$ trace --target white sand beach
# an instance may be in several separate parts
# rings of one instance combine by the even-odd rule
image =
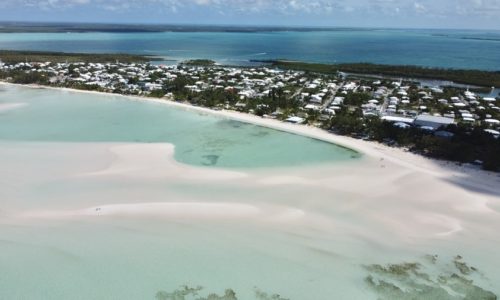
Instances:
[[[217,111],[161,100],[127,97],[133,100],[160,103],[198,112],[216,115],[339,144],[363,153],[364,157],[354,162],[336,163],[311,166],[238,171],[182,165],[173,158],[175,147],[170,144],[117,143],[0,142],[0,173],[1,225],[9,230],[0,231],[1,239],[22,243],[22,235],[16,235],[18,228],[26,228],[33,234],[41,234],[40,243],[47,247],[63,247],[49,237],[43,228],[52,228],[55,234],[81,234],[81,227],[90,228],[100,239],[102,230],[124,228],[114,236],[125,247],[132,247],[126,240],[135,241],[133,248],[168,235],[171,247],[182,250],[177,259],[186,255],[198,256],[193,249],[205,248],[206,265],[189,265],[192,277],[182,276],[203,285],[210,285],[215,266],[225,260],[236,269],[237,275],[219,285],[244,288],[244,273],[264,269],[266,273],[249,284],[278,292],[293,299],[306,299],[308,291],[322,289],[313,299],[350,298],[376,298],[364,285],[360,265],[375,263],[397,263],[435,254],[445,257],[460,255],[482,272],[481,286],[500,295],[499,253],[500,237],[496,232],[500,225],[500,177],[496,174],[429,159],[374,143],[334,135],[313,127],[295,125],[235,112]],[[142,256],[145,265],[157,263],[161,253],[148,248]],[[89,253],[96,253],[112,241],[91,241]],[[172,239],[171,228],[178,228],[183,236]],[[118,251],[113,259],[124,259],[129,253]],[[222,266],[220,272],[231,272],[228,266]],[[218,251],[234,251],[225,257]],[[159,280],[152,275],[151,281],[158,286]],[[247,250],[254,253],[247,258],[244,254]],[[269,262],[271,258],[278,262],[275,266]],[[75,248],[67,245],[66,252]],[[143,224],[150,221],[154,226]]]
[[[190,111],[209,114],[287,132],[321,140],[343,146],[352,149],[376,159],[387,160],[394,162],[401,166],[425,172],[432,175],[450,180],[459,180],[464,177],[468,179],[462,183],[472,188],[483,189],[499,193],[500,176],[496,173],[481,170],[477,168],[469,166],[461,166],[453,162],[441,161],[424,157],[408,152],[403,149],[391,147],[375,142],[361,140],[333,134],[312,126],[291,124],[272,119],[264,118],[249,114],[234,111],[220,110],[212,110],[208,108],[193,106],[189,104],[154,98],[133,96],[119,96],[126,100],[143,101],[166,105],[179,108]],[[117,95],[102,92],[77,90],[66,88],[57,88],[38,85],[21,85],[27,88],[60,90],[69,92],[91,94],[113,97]],[[0,85],[13,85],[1,81]],[[25,104],[16,104],[15,107],[20,107]],[[14,105],[8,105],[10,108]]]

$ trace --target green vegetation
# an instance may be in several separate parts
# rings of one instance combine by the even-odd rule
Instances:
[[[369,273],[365,280],[366,284],[382,299],[430,299],[457,300],[461,299],[496,300],[497,296],[491,292],[484,289],[475,284],[473,280],[467,277],[478,271],[476,269],[467,267],[467,275],[463,271],[463,266],[467,266],[459,255],[454,259],[455,269],[451,269],[438,261],[437,256],[433,256],[431,264],[427,266],[420,263],[412,263],[390,264],[386,266],[378,265],[364,266]],[[458,271],[462,275],[457,275]]]
[[[337,64],[330,64],[308,63],[291,61],[277,60],[275,61],[261,61],[269,63],[278,68],[289,70],[296,70],[319,73],[330,74],[335,74],[338,72],[342,72],[362,74],[390,76],[410,78],[432,79],[452,81],[457,83],[468,84],[487,87],[496,86],[500,86],[500,71],[495,72],[475,70],[441,69],[437,68],[430,68],[415,66],[400,66],[384,65],[365,63]]]
[[[199,286],[194,288],[186,286],[184,286],[179,289],[172,292],[161,291],[157,292],[156,297],[157,300],[185,300],[189,299],[206,300],[238,300],[237,295],[235,291],[231,289],[226,289],[223,295],[219,295],[215,293],[211,293],[205,297],[200,296],[204,288]],[[270,295],[257,289],[255,291],[255,300],[288,300],[276,294]]]
[[[454,258],[453,262],[455,266],[460,272],[463,275],[469,275],[475,271],[475,268],[473,267],[469,267],[466,263],[462,261],[462,257],[460,256],[458,256]]]
[[[373,29],[353,28],[306,27],[308,28],[298,27],[270,26],[244,26],[212,25],[190,25],[144,24],[122,24],[100,23],[63,23],[25,22],[0,22],[0,33],[9,33],[28,32],[41,33],[96,32],[129,33],[138,32],[235,32],[250,33],[259,32],[294,31],[299,32],[322,31],[370,31]]]
[[[49,77],[46,73],[42,72],[34,72],[28,73],[21,71],[12,72],[8,72],[0,71],[0,79],[4,80],[5,79],[10,78],[10,82],[20,84],[36,84],[47,85],[49,82]]]
[[[451,265],[445,260],[440,260],[437,255],[428,255],[419,262],[408,262],[397,264],[380,265],[376,264],[363,266],[367,273],[365,280],[366,285],[381,299],[400,299],[404,300],[417,299],[431,299],[454,300],[470,299],[481,300],[497,300],[497,295],[481,287],[470,278],[474,275],[481,275],[477,269],[466,264],[461,256],[454,257]],[[185,300],[189,299],[206,300],[236,300],[240,299],[234,289],[227,289],[220,295],[216,293],[207,293],[202,286],[195,287],[183,286],[171,292],[161,291],[156,293],[156,300]],[[255,288],[253,300],[287,300],[278,294],[269,294]]]
[[[13,64],[23,62],[40,62],[63,63],[67,62],[70,63],[78,63],[82,62],[89,63],[113,63],[117,61],[124,63],[145,63],[151,61],[154,57],[126,54],[97,54],[75,53],[53,52],[31,51],[18,51],[0,50],[0,60],[5,63]]]
[[[367,102],[371,97],[371,95],[367,93],[356,93],[350,92],[346,95],[340,95],[338,96],[343,96],[345,97],[344,104],[351,106],[353,106],[360,107],[362,104]]]
[[[207,59],[196,59],[194,60],[188,60],[183,62],[182,64],[188,66],[213,66],[217,63],[215,61]]]

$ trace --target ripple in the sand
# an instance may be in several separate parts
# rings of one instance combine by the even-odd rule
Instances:
[[[156,297],[157,300],[188,300],[192,299],[201,300],[237,300],[239,299],[235,291],[231,289],[226,289],[222,296],[215,293],[208,293],[204,292],[202,286],[194,287],[184,286],[172,292],[161,291],[157,292]],[[287,298],[283,298],[277,294],[269,294],[259,290],[255,288],[255,300],[288,300]],[[207,296],[203,296],[204,293]]]
[[[497,296],[491,292],[478,286],[470,277],[476,273],[478,273],[477,269],[466,264],[460,256],[455,257],[452,262],[451,267],[443,267],[440,262],[437,256],[427,256],[424,262],[418,262],[384,265],[370,265],[364,267],[370,274],[364,279],[368,286],[378,295],[379,299],[431,299],[454,300],[462,299],[489,300],[496,300]]]

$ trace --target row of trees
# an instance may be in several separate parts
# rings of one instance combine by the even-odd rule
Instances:
[[[99,54],[77,53],[50,52],[40,51],[22,51],[0,50],[0,57],[3,62],[12,64],[24,62],[44,62],[63,63],[67,62],[72,63],[82,62],[95,63],[113,63],[117,61],[125,63],[146,63],[151,61],[151,57],[138,55],[126,54]]]
[[[442,69],[438,68],[429,68],[417,66],[391,65],[385,65],[366,63],[327,64],[281,61],[266,61],[279,68],[328,74],[335,74],[340,71],[341,72],[399,77],[410,78],[417,78],[434,79],[452,81],[459,83],[475,85],[487,87],[496,86],[500,86],[500,71],[494,72],[489,71],[473,70]]]
[[[0,73],[0,79],[5,79],[10,78],[11,82],[19,84],[49,84],[49,78],[47,74],[42,72],[33,72],[27,73],[21,70],[13,71],[8,72],[2,71]]]

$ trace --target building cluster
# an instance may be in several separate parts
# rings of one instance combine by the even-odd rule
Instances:
[[[245,111],[255,114],[255,106],[250,107],[250,103],[260,102],[258,107],[270,107],[267,102],[278,90],[281,97],[293,102],[296,107],[286,112],[279,108],[265,114],[266,117],[280,117],[284,120],[294,123],[308,123],[320,126],[326,121],[345,111],[359,111],[363,117],[378,117],[401,128],[416,126],[426,130],[439,132],[442,126],[458,123],[480,126],[493,135],[500,136],[500,98],[482,97],[467,89],[431,87],[423,87],[411,82],[382,79],[357,79],[335,75],[325,75],[308,73],[300,71],[285,71],[265,67],[243,68],[212,66],[207,67],[180,65],[167,66],[163,65],[115,63],[48,63],[36,63],[0,64],[0,71],[4,74],[43,74],[47,79],[48,84],[59,86],[77,86],[109,92],[147,96],[155,92],[164,97],[180,101],[186,99],[177,99],[175,90],[180,88],[195,96],[212,91],[223,91],[235,95],[237,99],[236,103],[223,103],[221,108]],[[186,79],[181,83],[178,78]],[[180,82],[181,88],[175,82]]]

